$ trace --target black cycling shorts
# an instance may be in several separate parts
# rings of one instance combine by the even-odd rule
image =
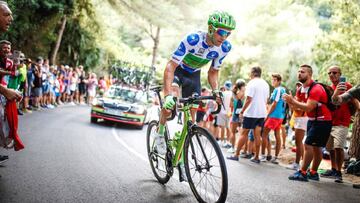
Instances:
[[[183,98],[189,97],[193,96],[194,93],[197,93],[200,97],[201,91],[201,86],[200,75],[200,71],[194,72],[195,73],[190,73],[186,71],[179,66],[178,66],[175,71],[174,75],[173,86],[174,84],[182,88],[182,92],[181,93]]]

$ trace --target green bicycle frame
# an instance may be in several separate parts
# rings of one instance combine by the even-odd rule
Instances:
[[[176,152],[174,157],[173,158],[172,163],[173,167],[176,167],[180,161],[180,160],[183,161],[184,147],[186,138],[188,134],[188,125],[191,118],[190,109],[192,105],[190,104],[186,104],[182,109],[178,109],[184,112],[184,123],[181,134],[180,138],[180,142],[179,142],[177,147],[176,148]]]

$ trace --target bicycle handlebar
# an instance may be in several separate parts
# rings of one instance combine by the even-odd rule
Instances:
[[[216,100],[216,96],[195,96],[197,97],[192,97],[179,99],[179,103],[194,103],[198,101],[207,100]],[[217,107],[216,111],[211,112],[211,114],[217,114],[221,111],[221,107],[222,105],[220,103],[216,102],[218,106],[218,109]]]

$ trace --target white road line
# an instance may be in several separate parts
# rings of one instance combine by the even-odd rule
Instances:
[[[130,152],[139,158],[143,161],[148,162],[148,158],[147,158],[133,149],[134,148],[129,147],[118,135],[115,129],[116,128],[112,128],[112,133],[116,140],[124,147]]]

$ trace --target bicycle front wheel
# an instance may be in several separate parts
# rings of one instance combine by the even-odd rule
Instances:
[[[216,141],[208,131],[200,127],[195,127],[190,135],[189,134],[185,143],[185,169],[189,184],[194,195],[199,202],[225,202],[227,196],[228,186],[227,171],[223,155]]]
[[[152,170],[154,175],[158,181],[162,184],[164,184],[168,182],[171,176],[168,172],[167,167],[169,164],[166,155],[162,155],[158,154],[155,148],[153,133],[157,131],[156,130],[158,126],[158,122],[156,121],[151,121],[148,126],[147,133],[146,142],[147,140],[147,151],[150,164]]]

